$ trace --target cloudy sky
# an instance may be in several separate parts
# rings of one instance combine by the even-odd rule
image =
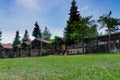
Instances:
[[[63,35],[63,31],[65,26],[66,28],[66,20],[68,19],[68,15],[71,4],[70,4],[72,0],[0,0],[0,27],[3,33],[2,36],[2,42],[7,43],[12,43],[14,39],[16,31],[19,30],[21,38],[22,38],[25,30],[26,29],[28,30],[31,38],[33,37],[31,36],[34,26],[35,21],[37,21],[40,26],[41,29],[43,30],[46,25],[53,35],[57,35],[62,37]],[[80,11],[81,16],[85,16],[94,15],[94,19],[96,19],[101,15],[109,12],[109,10],[112,10],[113,14],[111,15],[114,17],[120,18],[120,0],[76,0],[77,2],[78,7]]]

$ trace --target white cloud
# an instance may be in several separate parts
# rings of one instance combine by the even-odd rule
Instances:
[[[17,0],[16,3],[21,6],[25,8],[35,10],[39,9],[40,5],[39,7],[39,0]]]
[[[85,10],[89,9],[89,6],[85,6],[81,8],[81,10]]]

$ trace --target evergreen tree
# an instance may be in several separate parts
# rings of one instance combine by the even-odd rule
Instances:
[[[15,46],[21,44],[19,33],[19,31],[16,31],[15,40],[14,38],[13,46]]]
[[[79,21],[80,19],[80,15],[78,9],[77,5],[76,7],[76,2],[77,1],[73,0],[71,4],[73,5],[71,6],[69,15],[70,15],[68,23],[72,23],[76,21]]]
[[[74,41],[71,37],[70,35],[73,34],[73,31],[71,26],[69,26],[75,23],[73,22],[79,22],[81,17],[80,16],[78,9],[77,5],[76,7],[76,2],[77,1],[73,0],[71,4],[73,6],[71,6],[69,15],[70,15],[68,22],[67,20],[67,25],[65,29],[64,30],[64,37],[67,45],[69,45],[73,43],[74,43]]]
[[[46,29],[48,28],[46,26],[45,29],[42,34],[42,39],[46,40],[50,40],[52,33],[51,35],[50,30]]]
[[[25,30],[25,32],[24,36],[22,40],[24,42],[30,42],[30,40],[29,35],[27,30]]]
[[[41,38],[42,36],[40,28],[37,22],[36,22],[34,26],[36,27],[34,29],[32,35],[33,36],[36,38],[42,39]]]

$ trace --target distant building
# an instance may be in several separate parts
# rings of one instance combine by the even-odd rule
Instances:
[[[24,57],[25,56],[30,56],[31,52],[31,43],[29,42],[23,42],[21,45],[20,56]]]
[[[34,39],[31,43],[31,48],[32,48],[31,52],[31,56],[39,56],[44,55],[49,53],[50,47],[50,41],[41,39],[36,39],[38,38]]]
[[[14,53],[13,55],[13,48],[12,44],[7,44],[1,43],[0,46],[0,57],[4,58],[13,57]]]
[[[86,39],[85,44],[86,42],[86,49],[87,53],[101,52],[108,52],[108,46],[110,46],[110,52],[119,52],[120,50],[120,32],[112,34],[111,34],[109,39],[109,35],[102,35],[96,38]]]
[[[98,53],[102,52],[100,53],[105,52],[109,52],[108,46],[110,46],[110,52],[120,52],[120,32],[112,34],[111,34],[109,39],[109,35],[101,35],[95,38],[86,38],[84,41],[84,52],[87,53]],[[67,46],[67,47],[68,54],[78,54],[83,53],[83,49],[81,48],[83,48],[81,44],[73,44],[69,46]]]
[[[13,46],[13,49],[14,57],[20,57],[21,55],[20,56],[21,52],[20,54],[21,48],[21,44],[17,44],[19,45]]]
[[[62,37],[58,37],[58,42],[60,42],[56,45],[55,46],[55,53],[58,54],[65,54],[66,50],[66,46],[65,41]]]

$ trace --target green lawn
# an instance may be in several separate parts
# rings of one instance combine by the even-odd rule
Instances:
[[[116,54],[112,53],[114,54],[96,54],[84,55],[66,56],[52,56],[28,58],[22,58],[4,59],[0,59],[0,80],[120,80],[120,53]]]

